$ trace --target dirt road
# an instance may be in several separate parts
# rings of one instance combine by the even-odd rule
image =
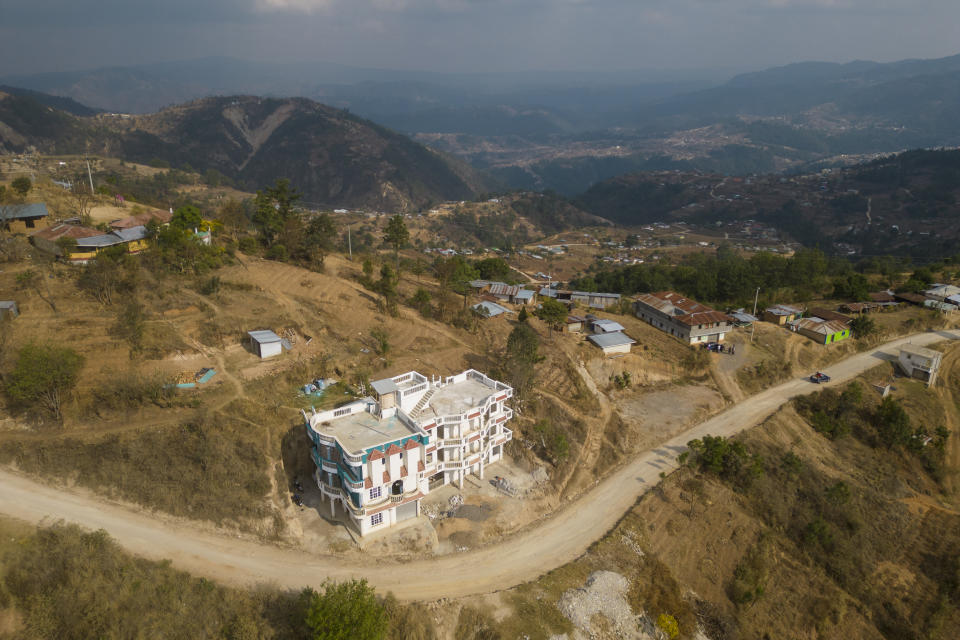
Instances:
[[[84,494],[48,487],[7,471],[0,471],[0,511],[33,523],[62,519],[91,528],[103,528],[130,551],[151,558],[170,558],[177,567],[234,584],[268,583],[294,589],[321,583],[325,578],[340,579],[365,577],[382,592],[391,591],[406,600],[424,600],[492,592],[532,579],[581,555],[591,543],[603,536],[634,503],[636,498],[658,483],[660,474],[672,472],[687,441],[709,434],[730,436],[758,424],[792,397],[815,390],[817,386],[797,378],[745,400],[624,465],[599,485],[546,519],[492,547],[400,564],[372,559],[364,565],[205,532],[193,526],[160,520]],[[960,331],[941,331],[915,335],[851,357],[825,370],[837,385],[896,356],[898,346],[908,341],[923,346],[947,339],[960,339]]]

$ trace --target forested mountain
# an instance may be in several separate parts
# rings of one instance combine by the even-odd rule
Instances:
[[[306,200],[322,205],[359,206],[397,210],[414,208],[439,200],[465,199],[486,188],[484,180],[473,170],[392,131],[351,114],[305,99],[265,99],[247,96],[207,98],[142,116],[101,115],[82,119],[45,106],[30,97],[5,95],[0,101],[0,148],[19,152],[30,146],[52,153],[91,152],[142,163],[159,162],[176,167],[189,166],[202,172],[212,169],[224,174],[238,185],[252,191],[285,176],[298,186]]]
[[[599,182],[574,200],[582,210],[624,225],[638,225],[661,221],[683,221],[720,226],[744,223],[767,224],[792,239],[841,255],[881,255],[891,253],[925,259],[954,255],[960,239],[960,220],[956,207],[960,199],[960,150],[916,150],[885,157],[846,169],[833,169],[789,176],[770,174],[736,178],[693,171],[635,173]]]

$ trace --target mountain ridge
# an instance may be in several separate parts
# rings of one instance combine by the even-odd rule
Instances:
[[[366,207],[389,210],[411,210],[439,200],[468,199],[489,187],[486,178],[456,160],[450,159],[386,128],[352,114],[303,98],[262,98],[254,96],[232,96],[204,98],[141,116],[106,114],[82,118],[46,107],[30,97],[7,95],[0,102],[0,148],[18,152],[31,145],[42,151],[61,153],[90,152],[145,163],[161,161],[178,168],[187,165],[201,172],[216,170],[248,190],[259,189],[280,177],[289,178],[307,200],[327,206]]]

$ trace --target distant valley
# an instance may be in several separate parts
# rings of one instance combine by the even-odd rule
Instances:
[[[960,56],[931,60],[909,60],[887,64],[859,61],[846,64],[803,63],[737,75],[728,71],[571,73],[447,74],[364,69],[304,63],[285,65],[248,62],[226,58],[5,78],[5,83],[70,98],[109,111],[141,113],[208,95],[246,93],[279,96],[301,95],[372,120],[445,153],[452,154],[493,176],[503,187],[554,191],[571,196],[613,176],[644,170],[676,169],[738,174],[805,170],[813,166],[837,166],[881,154],[913,148],[960,145]]]

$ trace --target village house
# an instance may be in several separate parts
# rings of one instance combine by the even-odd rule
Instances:
[[[942,313],[953,313],[958,310],[958,306],[950,302],[941,301],[932,299],[926,299],[923,306],[929,309],[941,312]]]
[[[49,214],[45,203],[33,203],[31,204],[18,204],[0,205],[0,228],[13,233],[29,233],[49,226]]]
[[[924,291],[923,293],[927,298],[941,302],[952,303],[951,298],[960,296],[960,287],[948,284],[935,284],[929,289]]]
[[[146,228],[142,226],[116,230],[106,233],[100,230],[64,223],[60,223],[33,233],[30,237],[31,242],[40,250],[62,257],[63,250],[58,240],[65,238],[71,239],[75,245],[68,250],[67,259],[74,264],[85,264],[96,257],[99,252],[109,247],[125,245],[127,252],[133,254],[141,252],[148,247]]]
[[[553,298],[558,300],[567,302],[578,303],[590,308],[601,309],[605,309],[611,306],[620,304],[621,298],[621,294],[608,293],[562,290],[550,287],[541,287],[538,293],[540,296]]]
[[[255,330],[248,332],[252,351],[262,359],[273,357],[281,354],[283,347],[283,339],[273,331],[269,330]]]
[[[893,292],[889,290],[874,292],[868,294],[870,301],[881,307],[894,307],[900,305]]]
[[[788,305],[779,304],[767,308],[764,310],[762,318],[764,321],[783,326],[799,318],[803,313],[802,309]]]
[[[512,304],[525,305],[533,301],[535,294],[534,290],[527,290],[518,285],[510,285],[502,282],[481,280],[475,280],[468,283],[471,288],[478,294],[484,294],[500,302],[504,302]]]
[[[633,305],[635,315],[653,326],[690,344],[705,342],[721,342],[726,334],[732,329],[732,324],[729,316],[692,300],[686,298],[674,292],[665,291],[656,293],[644,294],[637,297]]]
[[[905,292],[903,293],[897,293],[893,295],[897,301],[919,306],[923,306],[927,300],[926,296],[915,293]]]
[[[520,305],[525,305],[533,302],[536,293],[532,290],[524,289],[520,289],[512,298],[512,303]]]
[[[906,376],[924,381],[930,386],[934,384],[941,364],[942,356],[941,352],[909,344],[901,346],[898,361]]]
[[[857,315],[879,310],[881,307],[879,303],[869,302],[858,302],[856,303],[846,303],[840,306],[840,311]]]
[[[754,323],[760,320],[751,314],[746,313],[744,309],[742,308],[734,311],[728,314],[733,319],[733,324],[737,327],[746,327],[750,326]]]
[[[849,322],[844,322],[833,320],[826,320],[820,317],[811,316],[806,318],[799,318],[788,324],[791,329],[821,344],[831,344],[846,339],[850,336]]]
[[[511,313],[510,310],[494,302],[488,300],[484,300],[471,307],[475,312],[485,317],[495,317],[507,313]]]
[[[565,321],[565,331],[569,333],[579,333],[583,331],[587,319],[576,315],[568,315]]]
[[[825,321],[833,321],[849,325],[852,320],[853,319],[841,313],[820,307],[819,307],[809,309],[808,314],[809,317],[819,318]]]
[[[583,304],[588,307],[598,309],[605,309],[614,305],[619,305],[621,298],[620,294],[592,292],[573,291],[568,294],[571,301]]]
[[[329,411],[303,413],[316,467],[314,478],[324,498],[329,500],[331,517],[336,517],[338,506],[352,527],[362,536],[420,515],[420,501],[434,488],[456,482],[462,490],[467,474],[483,479],[486,467],[503,459],[505,443],[512,439],[512,431],[504,426],[514,413],[505,404],[513,394],[512,388],[473,369],[454,376],[429,379],[415,371],[371,383],[373,395]]]
[[[588,340],[596,346],[601,349],[604,355],[609,356],[630,353],[632,345],[636,342],[624,333],[618,331],[616,332],[594,334],[587,336]]]

